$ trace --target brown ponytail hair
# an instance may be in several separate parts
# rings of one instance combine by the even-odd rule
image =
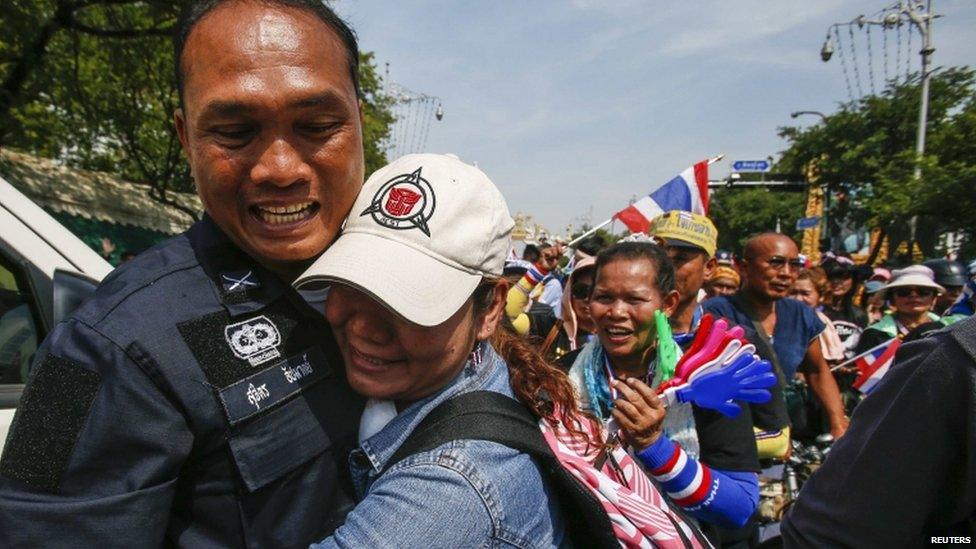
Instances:
[[[598,445],[600,441],[591,441],[579,423],[589,416],[579,409],[574,390],[567,376],[563,371],[549,363],[538,350],[515,332],[504,317],[489,341],[493,348],[505,361],[507,365],[512,389],[517,399],[529,408],[535,416],[552,424],[561,422],[573,436]],[[473,293],[475,315],[480,316],[492,307],[494,291],[499,279],[485,278]]]

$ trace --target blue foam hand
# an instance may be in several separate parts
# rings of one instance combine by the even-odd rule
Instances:
[[[741,411],[740,407],[732,401],[737,399],[755,403],[767,402],[772,397],[767,388],[773,386],[777,381],[769,362],[761,360],[754,355],[749,354],[740,356],[730,364],[718,370],[702,375],[691,382],[688,386],[680,388],[675,391],[677,399],[682,402],[692,402],[701,407],[717,410],[725,416],[736,417]]]
[[[770,401],[772,396],[768,389],[777,383],[777,378],[773,372],[771,363],[765,360],[760,360],[756,355],[742,355],[729,366],[736,370],[733,376],[739,389],[731,398],[754,403],[764,403]]]

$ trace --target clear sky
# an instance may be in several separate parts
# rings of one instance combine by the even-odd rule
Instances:
[[[633,195],[642,196],[698,160],[724,152],[726,159],[763,159],[786,148],[776,131],[779,126],[816,123],[816,116],[792,120],[788,114],[799,109],[829,113],[848,96],[839,52],[826,64],[818,57],[829,24],[876,13],[895,0],[719,0],[672,2],[592,0],[530,1],[338,0],[333,6],[357,30],[363,50],[375,51],[380,68],[390,63],[390,79],[407,88],[442,98],[445,114],[443,121],[431,123],[426,148],[430,152],[450,152],[481,167],[503,191],[513,212],[529,213],[555,233],[589,213],[597,224],[625,206]],[[934,66],[976,65],[976,3],[969,0],[935,0],[934,12],[945,15],[933,23]],[[854,53],[845,28],[841,34],[843,51],[855,97],[858,93],[853,77],[855,55],[864,94],[870,92],[868,48],[864,32],[855,29]],[[884,44],[880,26],[872,29],[871,57],[877,88],[884,79]],[[896,32],[888,31],[888,74],[905,70],[908,29],[903,29],[900,59],[895,53]],[[725,178],[730,168],[727,160],[712,167],[711,178]],[[912,69],[918,70],[920,39],[914,35],[911,52]]]

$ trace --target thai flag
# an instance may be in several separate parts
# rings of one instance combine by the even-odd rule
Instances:
[[[881,379],[888,371],[893,362],[895,354],[901,343],[899,339],[895,338],[854,358],[853,361],[860,373],[851,386],[865,394],[870,393]]]
[[[623,222],[632,233],[646,232],[652,219],[663,213],[674,210],[689,211],[707,216],[708,204],[708,160],[703,160],[684,171],[679,175],[613,216]]]

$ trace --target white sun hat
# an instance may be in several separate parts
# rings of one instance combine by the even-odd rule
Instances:
[[[929,267],[922,265],[914,265],[901,269],[896,269],[891,272],[891,278],[884,288],[885,291],[899,287],[920,287],[931,288],[940,294],[945,293],[945,288],[935,282],[933,272]]]
[[[435,326],[449,319],[467,301],[484,276],[501,276],[510,247],[510,237],[514,224],[503,196],[487,176],[476,167],[463,163],[455,155],[411,154],[400,158],[375,172],[364,185],[337,240],[293,283],[297,289],[312,290],[337,282],[354,287],[366,293],[406,320],[424,326]]]

